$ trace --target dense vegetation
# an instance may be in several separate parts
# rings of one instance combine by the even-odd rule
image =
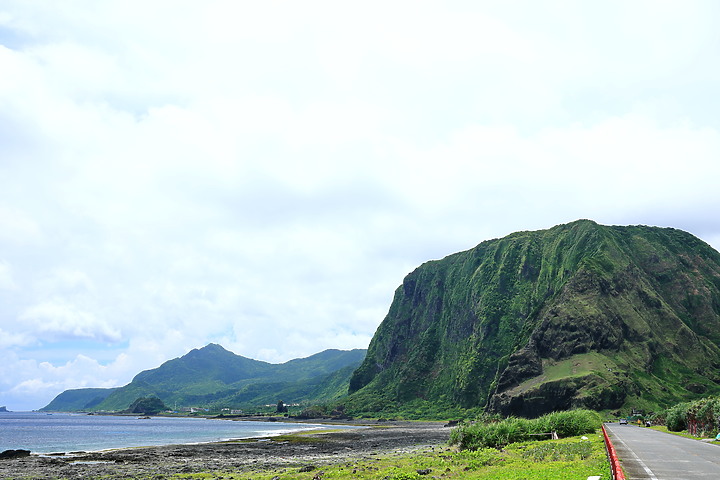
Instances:
[[[600,416],[597,412],[586,410],[571,410],[573,411],[555,412],[533,419],[518,418],[512,417],[497,421],[475,422],[455,428],[452,432],[450,442],[464,450],[476,450],[486,448],[500,448],[512,443],[534,440],[546,440],[551,438],[551,434],[554,433],[561,438],[593,433],[600,428],[602,421]]]
[[[168,409],[165,404],[157,397],[148,397],[146,398],[138,398],[130,405],[126,411],[128,413],[150,415],[155,415]]]
[[[709,397],[691,402],[685,402],[677,404],[659,412],[652,417],[653,421],[657,424],[663,424],[667,426],[668,430],[676,432],[687,430],[689,434],[696,436],[715,437],[720,431],[720,397]]]
[[[126,386],[114,389],[88,389],[70,390],[62,393],[43,409],[50,411],[123,411],[139,397],[158,397],[170,408],[191,407],[200,407],[218,410],[224,408],[257,410],[259,405],[272,405],[272,412],[280,399],[287,404],[302,403],[330,402],[344,396],[347,391],[350,375],[364,358],[365,350],[328,350],[306,358],[292,360],[283,364],[271,364],[236,355],[217,345],[211,344],[200,349],[193,350],[182,357],[171,360],[154,369],[141,372]]]
[[[474,249],[424,264],[408,275],[396,291],[390,310],[371,341],[365,360],[350,379],[350,397],[344,400],[347,411],[357,415],[377,416],[424,409],[431,411],[486,408],[504,415],[531,416],[573,408],[608,410],[631,406],[647,410],[720,392],[720,253],[692,235],[675,229],[638,226],[610,227],[583,220],[541,231],[515,233],[504,238],[483,242]]]

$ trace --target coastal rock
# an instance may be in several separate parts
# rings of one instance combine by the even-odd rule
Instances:
[[[32,453],[28,450],[16,449],[18,450],[6,450],[0,453],[0,460],[4,460],[11,459],[20,458],[29,456]]]

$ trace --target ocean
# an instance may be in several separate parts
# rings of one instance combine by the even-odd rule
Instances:
[[[136,416],[118,416],[31,412],[0,413],[0,452],[11,449],[22,449],[41,454],[80,451],[93,451],[118,448],[213,442],[231,439],[261,437],[314,429],[326,428],[322,425],[273,422],[241,421],[179,417],[152,417],[146,420]],[[338,427],[332,428],[354,428],[350,427]]]

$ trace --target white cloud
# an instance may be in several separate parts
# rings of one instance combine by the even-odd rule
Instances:
[[[48,296],[59,292],[70,293],[78,293],[93,292],[95,289],[95,285],[91,278],[84,272],[70,268],[58,268],[48,272],[47,276],[38,279],[37,286],[37,290],[47,292]]]
[[[214,340],[241,355],[279,362],[330,348],[366,347],[404,276],[419,264],[515,231],[548,227],[579,218],[592,218],[602,223],[650,223],[687,229],[718,247],[717,190],[720,121],[714,115],[720,69],[714,42],[718,8],[709,2],[688,4],[527,2],[369,3],[357,6],[325,1],[300,4],[217,2],[178,5],[174,2],[78,2],[69,6],[10,1],[0,7],[0,277],[0,356],[10,366],[0,392],[36,391],[35,409],[56,389],[127,382],[136,373]]]
[[[25,244],[37,242],[40,238],[40,228],[36,221],[31,218],[25,213],[13,207],[4,206],[0,203],[0,242],[11,244]]]
[[[38,341],[54,341],[72,339],[91,339],[106,343],[117,342],[122,338],[120,330],[111,326],[107,321],[96,317],[93,313],[84,310],[59,298],[55,298],[29,307],[20,314],[19,318],[23,323],[23,328],[37,335]]]
[[[23,333],[19,333],[6,331],[0,328],[0,349],[6,349],[18,347],[22,347],[33,343],[33,339],[27,335]]]
[[[15,290],[17,286],[14,280],[11,266],[6,261],[0,260],[0,290]]]

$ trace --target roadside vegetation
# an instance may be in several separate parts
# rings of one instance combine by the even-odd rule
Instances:
[[[177,475],[168,478],[245,480],[251,478],[258,480],[362,479],[415,480],[437,478],[450,479],[499,480],[519,480],[523,479],[564,480],[598,475],[605,479],[611,478],[601,434],[594,433],[586,436],[577,436],[551,441],[531,441],[510,444],[501,450],[490,448],[474,450],[459,450],[455,447],[429,448],[416,452],[372,456],[340,462],[332,465],[313,466],[309,465],[275,469],[269,471],[237,472],[219,472]]]
[[[552,433],[561,438],[594,433],[602,425],[602,419],[598,413],[590,410],[571,410],[551,413],[535,419],[515,418],[511,417],[500,421],[478,422],[460,426],[452,431],[450,441],[451,445],[456,445],[463,450],[477,450],[485,448],[501,448],[512,443],[522,442],[532,440],[544,440],[552,438]]]
[[[668,431],[673,432],[680,432],[687,431],[689,435],[696,437],[715,437],[720,431],[720,397],[708,397],[697,401],[680,403],[659,412],[650,417],[653,424],[662,426],[666,426]]]
[[[586,409],[549,414],[534,420],[515,418],[482,417],[476,422],[456,427],[451,433],[450,445],[442,447],[427,447],[411,453],[373,454],[328,465],[307,465],[248,472],[218,472],[176,476],[171,478],[222,479],[235,480],[251,478],[258,480],[353,479],[414,480],[426,478],[496,480],[517,480],[533,478],[548,480],[562,480],[595,476],[611,478],[602,436],[599,431],[602,421],[598,413]],[[294,441],[294,434],[272,439],[271,441]],[[300,435],[296,438],[306,442],[318,441]],[[560,439],[551,440],[550,432],[555,432]]]

